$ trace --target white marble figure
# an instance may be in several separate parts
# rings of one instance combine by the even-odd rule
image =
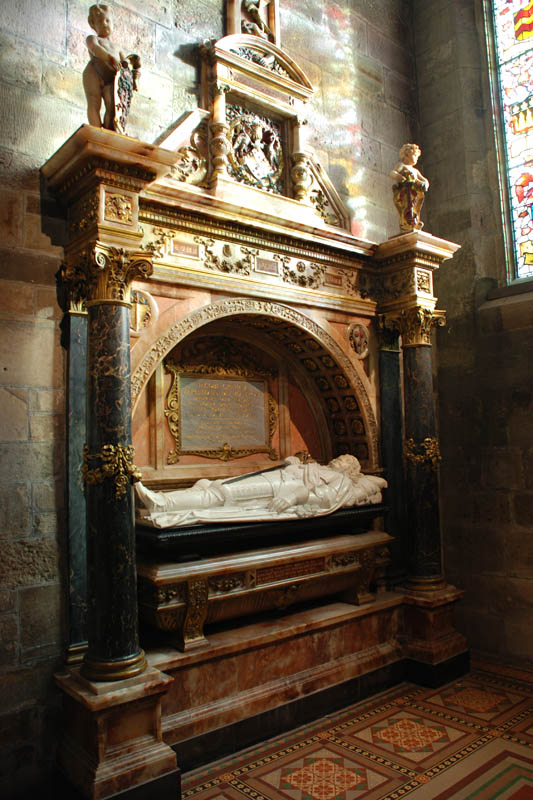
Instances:
[[[135,486],[138,497],[147,510],[140,512],[141,522],[159,528],[163,528],[195,524],[201,522],[232,522],[294,519],[327,515],[343,507],[380,503],[382,499],[381,491],[388,483],[382,478],[362,474],[359,462],[355,457],[347,454],[334,459],[326,466],[313,462],[302,464],[297,457],[290,457],[278,468],[241,476],[237,479],[216,480],[200,479],[191,488],[166,492],[151,491],[138,481]]]

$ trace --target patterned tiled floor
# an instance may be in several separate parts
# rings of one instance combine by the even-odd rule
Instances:
[[[406,683],[308,725],[183,776],[183,800],[377,800],[444,800],[451,797],[460,800],[533,800],[533,674],[488,664],[477,664],[467,676],[437,689],[425,689]]]

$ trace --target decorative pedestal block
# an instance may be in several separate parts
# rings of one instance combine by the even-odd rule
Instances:
[[[56,676],[57,683],[64,692],[64,737],[59,755],[59,767],[71,786],[79,790],[79,796],[99,800],[110,797],[127,797],[136,789],[140,798],[142,785],[149,784],[149,797],[155,800],[160,796],[165,798],[178,797],[179,779],[175,752],[162,740],[161,699],[172,683],[172,678],[150,667],[142,675],[122,681],[92,683],[80,677],[78,669],[71,669],[67,673]],[[158,795],[158,783],[165,787]]]
[[[402,647],[399,643],[402,617],[402,594],[389,593],[377,596],[373,602],[358,606],[341,603],[331,603],[296,613],[264,616],[260,621],[209,634],[210,647],[181,653],[171,648],[148,651],[148,662],[176,679],[163,702],[163,732],[165,741],[176,747],[180,768],[185,769],[239,749],[346,705],[403,679]]]
[[[449,584],[433,590],[409,592],[404,596],[405,608],[404,612],[405,654],[409,662],[409,672],[412,680],[426,685],[437,686],[462,674],[468,669],[469,654],[465,637],[456,631],[454,621],[455,604],[464,593]]]
[[[360,604],[374,599],[368,588],[376,572],[382,571],[388,560],[386,545],[392,540],[386,533],[376,531],[355,535],[346,535],[272,548],[266,548],[178,563],[138,563],[138,574],[141,616],[146,622],[172,634],[178,646],[184,650],[208,644],[203,632],[204,623],[231,619],[271,609],[284,609],[295,603],[340,593],[350,602]]]

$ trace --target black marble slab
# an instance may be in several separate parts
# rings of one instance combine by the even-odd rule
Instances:
[[[225,523],[207,524],[161,529],[155,529],[137,523],[136,534],[138,551],[156,557],[171,557],[177,560],[256,547],[274,546],[277,541],[281,545],[308,539],[345,534],[362,533],[372,529],[374,520],[384,516],[388,509],[384,503],[340,509],[329,515],[298,520],[282,520],[275,522]]]

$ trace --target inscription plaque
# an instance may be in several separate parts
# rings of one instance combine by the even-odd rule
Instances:
[[[199,245],[176,239],[172,239],[172,254],[186,256],[192,258],[199,259]]]
[[[258,586],[265,584],[318,573],[325,571],[325,559],[320,557],[300,562],[276,565],[258,569],[256,573],[256,582]]]
[[[237,366],[233,368],[210,365],[201,366],[178,364],[166,360],[164,368],[174,376],[167,400],[165,415],[175,442],[175,449],[168,454],[167,461],[171,465],[178,462],[182,454],[197,455],[224,460],[239,458],[255,453],[266,452],[272,460],[278,459],[277,453],[272,447],[272,439],[277,422],[277,406],[268,389],[269,372],[256,372]]]
[[[256,260],[256,272],[260,272],[275,275],[279,275],[279,263],[271,259],[259,258],[259,256]]]
[[[235,378],[200,377],[183,375],[180,382],[182,430],[182,451],[220,448],[228,441],[235,447],[267,447],[267,431],[266,382],[242,380]]]

